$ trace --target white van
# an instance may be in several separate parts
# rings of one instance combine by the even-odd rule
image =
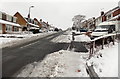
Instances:
[[[91,36],[94,37],[96,37],[108,34],[109,33],[113,33],[120,32],[120,21],[107,21],[109,22],[104,22],[100,23],[97,27],[96,25],[96,29],[92,32]]]

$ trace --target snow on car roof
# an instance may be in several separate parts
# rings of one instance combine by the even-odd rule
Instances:
[[[19,27],[21,26],[18,24],[6,21],[0,19],[0,23],[2,24],[6,24]]]
[[[94,30],[107,30],[109,29],[98,27]]]

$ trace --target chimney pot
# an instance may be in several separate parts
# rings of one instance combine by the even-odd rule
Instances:
[[[101,11],[101,16],[105,14],[103,13],[105,12]]]

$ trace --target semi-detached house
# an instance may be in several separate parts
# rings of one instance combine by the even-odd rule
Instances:
[[[14,16],[18,18],[17,23],[21,25],[22,27],[22,31],[28,31],[32,29],[37,29],[41,28],[41,24],[37,21],[37,19],[34,20],[34,19],[23,17],[18,11],[17,14],[16,12]]]
[[[101,15],[98,17],[96,18],[92,17],[94,18],[90,20],[90,19],[84,21],[82,24],[84,28],[90,28],[88,29],[92,28],[93,28],[93,29],[101,23],[103,22],[110,21],[116,21],[120,23],[120,7],[118,6],[106,12],[101,11]]]
[[[94,20],[96,20],[96,26],[101,23],[107,21],[120,21],[120,10],[119,6],[116,7],[104,13],[102,10],[101,15],[102,16],[100,16]]]
[[[12,33],[17,33],[21,32],[21,27],[18,23],[17,25],[17,17],[13,16],[10,15],[0,11],[0,32],[1,34]]]

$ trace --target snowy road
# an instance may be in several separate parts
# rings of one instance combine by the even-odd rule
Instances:
[[[89,56],[89,53],[78,53],[75,51],[75,48],[80,51],[83,50],[83,46],[77,42],[76,43],[74,47],[74,50],[68,51],[70,50],[66,50],[68,47],[71,41],[70,37],[70,33],[69,31],[67,32],[62,32],[54,34],[52,34],[42,38],[40,38],[36,40],[22,44],[18,46],[14,46],[10,48],[4,48],[2,57],[3,59],[2,64],[3,68],[3,77],[7,77],[16,76],[18,75],[18,77],[72,77],[88,77],[88,75],[86,71],[85,72],[86,66],[86,62],[90,67],[92,64],[95,71],[99,77],[117,77],[118,71],[118,48],[118,44],[116,40],[115,44],[114,46],[111,42],[109,46],[107,45],[105,45],[103,50],[99,50],[90,60],[87,60]],[[78,41],[89,41],[89,38],[84,35],[80,35]],[[110,73],[106,73],[106,71],[108,72]],[[110,61],[108,60],[113,59]],[[20,74],[18,73],[21,72]],[[108,66],[109,64],[109,68]],[[21,71],[22,69],[22,73]],[[114,71],[114,75],[113,73]]]
[[[63,49],[67,49],[68,45],[68,43],[56,43],[49,41],[56,37],[63,33],[64,32],[59,32],[61,33],[58,33],[46,36],[46,37],[38,39],[39,40],[33,41],[31,42],[23,45],[15,46],[17,47],[6,48],[2,49],[2,70],[3,68],[2,75],[4,77],[10,77],[14,75],[16,73],[23,67],[28,64],[33,62],[42,60],[46,55],[59,50]]]

